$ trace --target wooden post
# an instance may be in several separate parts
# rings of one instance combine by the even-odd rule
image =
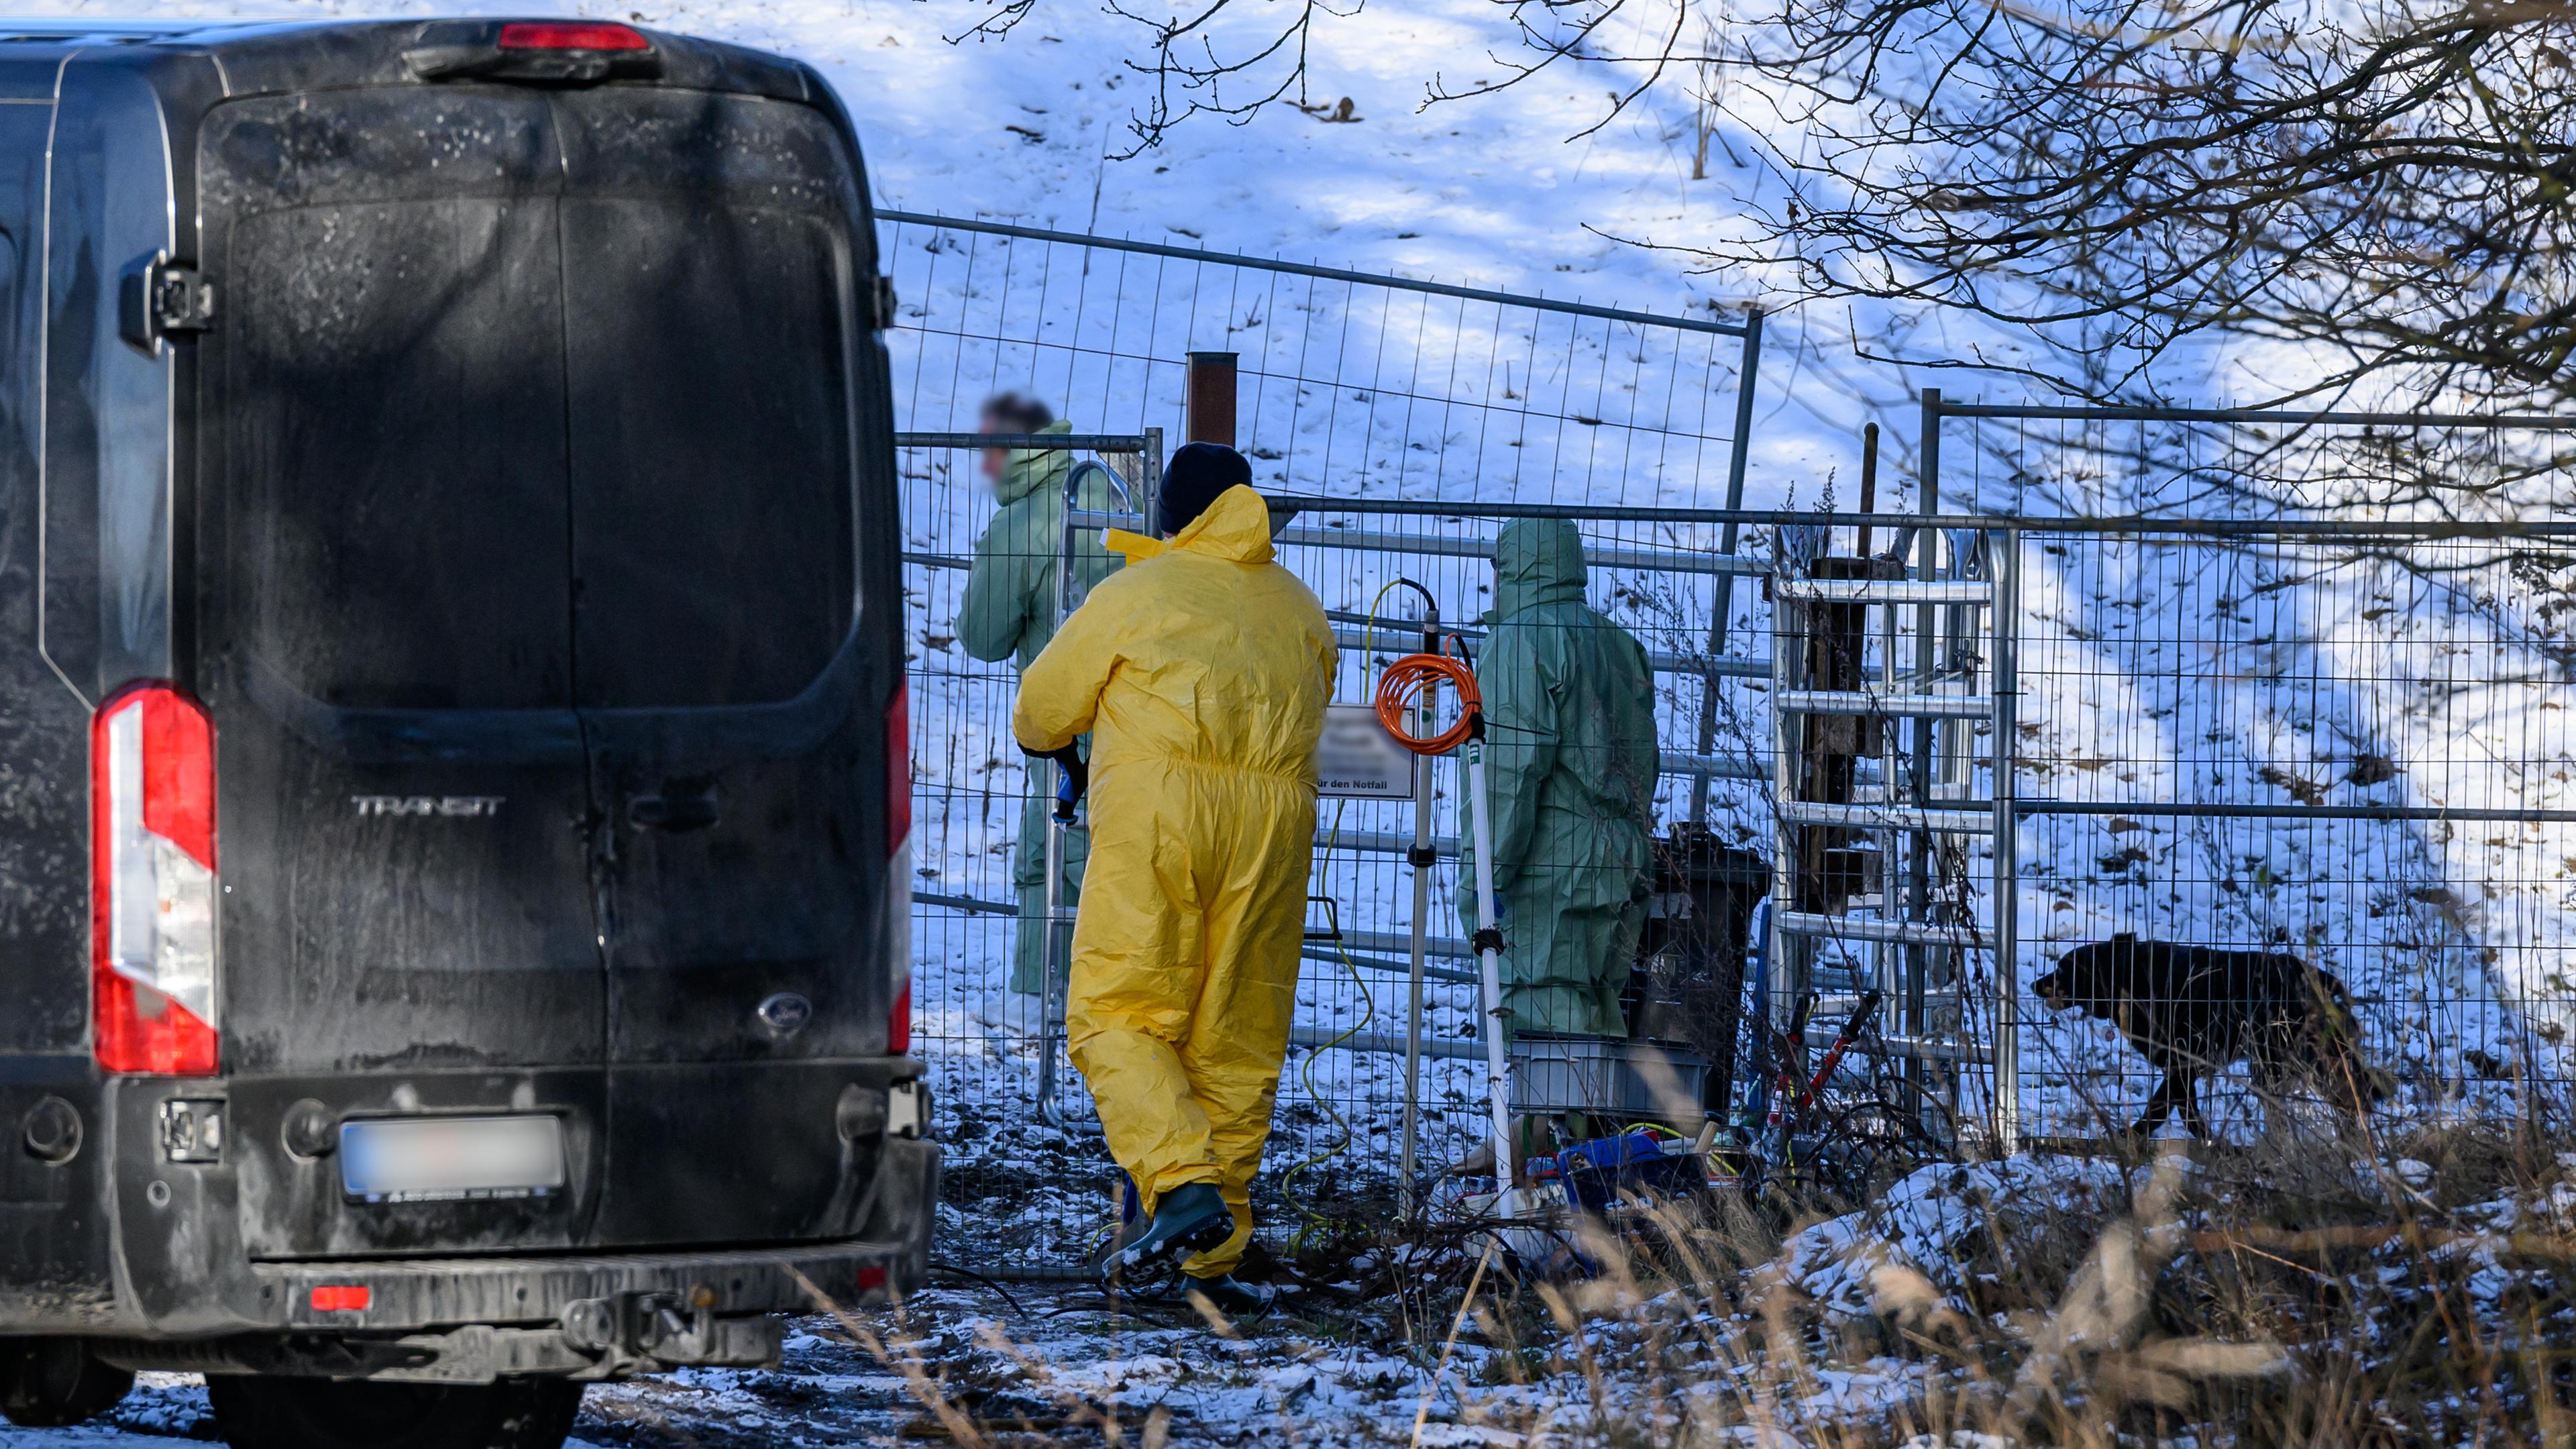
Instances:
[[[1233,447],[1236,441],[1237,373],[1238,354],[1231,352],[1193,352],[1188,353],[1186,396],[1186,442],[1208,442]]]

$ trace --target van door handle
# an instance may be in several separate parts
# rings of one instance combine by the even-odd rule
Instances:
[[[629,802],[628,818],[635,827],[681,832],[703,829],[718,823],[720,803],[716,792],[711,788],[703,793],[674,795],[655,794],[634,797]]]

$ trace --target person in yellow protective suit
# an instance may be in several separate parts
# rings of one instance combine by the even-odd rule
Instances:
[[[1267,1295],[1232,1278],[1252,1232],[1248,1190],[1261,1160],[1293,1015],[1319,788],[1312,760],[1338,660],[1333,634],[1314,594],[1274,560],[1268,509],[1234,450],[1197,442],[1177,451],[1164,481],[1160,519],[1168,543],[1115,532],[1108,541],[1129,563],[1096,587],[1026,670],[1012,721],[1020,747],[1034,755],[1056,754],[1090,732],[1091,856],[1073,938],[1067,1028],[1071,1056],[1092,1089],[1111,1153],[1134,1181],[1144,1213],[1098,1265],[1105,1278],[1190,1249],[1182,1268],[1221,1308],[1257,1307]]]

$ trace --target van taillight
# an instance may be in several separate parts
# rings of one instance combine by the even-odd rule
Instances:
[[[901,850],[907,845],[912,825],[911,777],[909,763],[908,686],[899,684],[885,712],[886,786],[887,795],[888,845],[890,853]]]
[[[884,948],[895,985],[888,1021],[888,1054],[900,1055],[909,1051],[911,1020],[911,851],[912,805],[909,754],[908,686],[899,683],[884,715],[885,781],[889,860],[883,909],[885,924]]]
[[[496,44],[500,50],[554,50],[643,51],[652,48],[645,35],[624,24],[591,22],[513,22],[501,27]]]
[[[200,703],[172,684],[146,681],[123,688],[98,708],[92,728],[94,1054],[110,1071],[186,1075],[212,1074],[217,1067],[214,942],[216,881],[215,776],[212,723]]]

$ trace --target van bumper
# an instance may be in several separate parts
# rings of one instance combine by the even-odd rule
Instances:
[[[893,1230],[883,1238],[754,1249],[254,1263],[247,1270],[264,1322],[212,1333],[92,1339],[91,1352],[107,1362],[138,1370],[307,1375],[413,1382],[473,1383],[526,1374],[596,1381],[690,1366],[766,1366],[778,1360],[781,1312],[830,1312],[881,1303],[916,1289],[926,1280],[939,1174],[939,1148],[929,1141],[888,1140],[880,1172],[889,1190],[872,1222]]]
[[[888,1137],[883,1141],[867,1238],[766,1247],[246,1262],[197,1274],[183,1308],[93,1347],[105,1359],[132,1367],[213,1372],[280,1372],[466,1381],[513,1373],[566,1373],[594,1379],[692,1364],[762,1363],[775,1359],[778,1337],[770,1313],[831,1311],[879,1303],[916,1289],[926,1280],[939,1181],[940,1148],[929,1140]],[[415,1341],[402,1353],[387,1353],[396,1339],[425,1334],[442,1342]]]
[[[275,1202],[275,1192],[241,1171],[240,1132],[228,1132],[221,1162],[168,1161],[161,1112],[167,1101],[224,1096],[224,1084],[131,1078],[108,1081],[101,1116],[109,1128],[102,1156],[114,1173],[104,1206],[113,1241],[114,1310],[86,1332],[129,1339],[194,1340],[323,1329],[376,1333],[476,1325],[521,1326],[554,1323],[570,1304],[623,1294],[709,1289],[723,1314],[810,1309],[817,1300],[795,1280],[798,1272],[829,1301],[845,1303],[916,1287],[925,1276],[938,1187],[940,1151],[912,1119],[866,1134],[864,1153],[846,1154],[828,1229],[766,1240],[741,1231],[689,1234],[685,1221],[654,1237],[594,1247],[485,1233],[482,1241],[412,1249],[351,1253],[259,1252],[243,1238],[244,1202]],[[896,1073],[909,1063],[884,1059],[858,1065]]]
[[[405,1330],[447,1325],[559,1323],[576,1305],[647,1297],[678,1305],[685,1318],[702,1306],[721,1316],[791,1311],[824,1312],[887,1301],[890,1294],[912,1292],[926,1276],[927,1236],[907,1243],[855,1242],[760,1250],[593,1256],[356,1261],[306,1265],[262,1264],[253,1269],[262,1286],[288,1307],[279,1326],[288,1330]],[[364,1302],[365,1308],[316,1308],[316,1304]]]

